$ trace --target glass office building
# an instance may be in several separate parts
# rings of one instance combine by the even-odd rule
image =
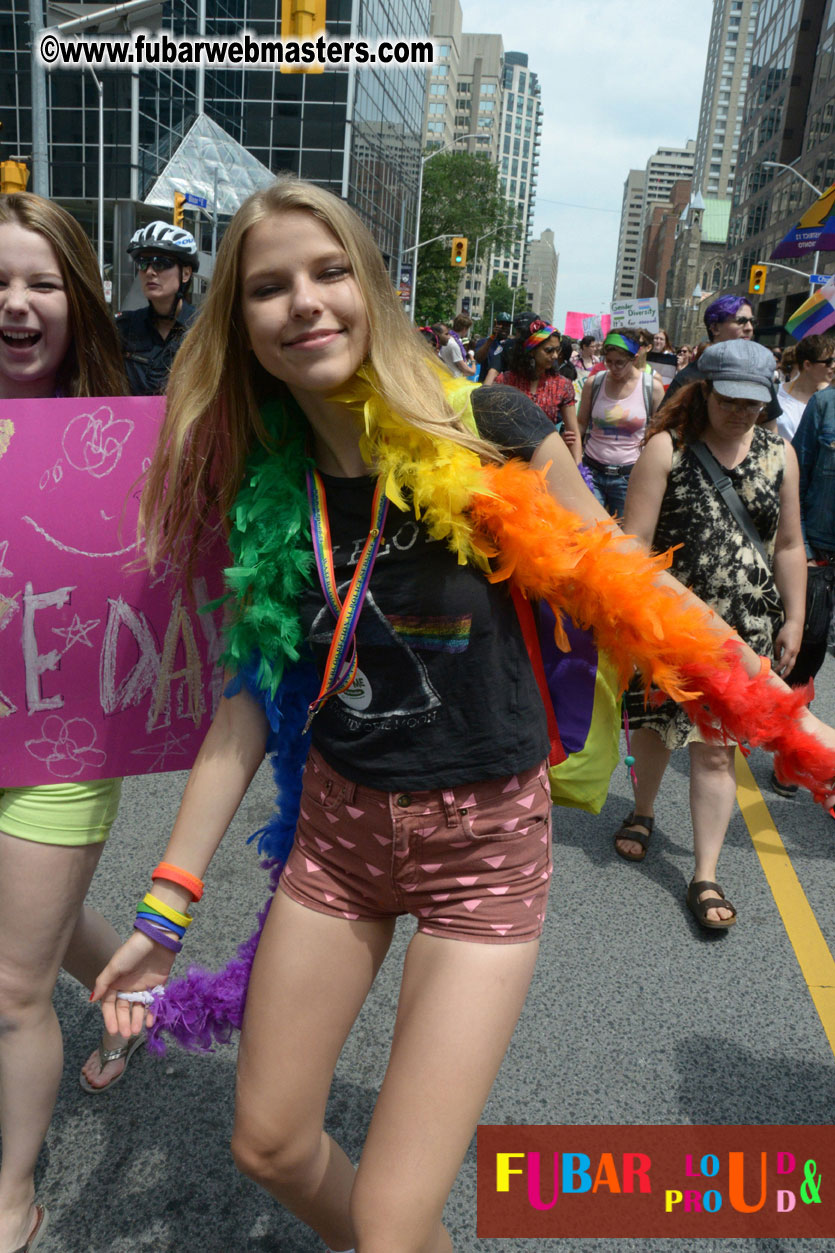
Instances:
[[[205,69],[201,83],[198,71],[161,68],[130,73],[101,73],[104,90],[104,194],[107,201],[143,201],[201,110],[275,174],[286,169],[343,195],[362,215],[394,269],[400,248],[412,243],[427,73],[419,68],[380,68],[344,69],[316,74],[282,74],[276,69]],[[69,203],[94,238],[98,172],[99,94],[91,75],[81,69],[47,74],[49,195]],[[0,151],[5,158],[30,155],[32,146],[29,0],[0,0]],[[430,0],[327,0],[327,29],[334,38],[426,38],[430,22]],[[245,28],[263,37],[281,36],[279,0],[215,0],[207,8],[206,35],[233,36]],[[197,35],[198,0],[167,0],[161,7],[161,28],[176,35]],[[65,19],[45,10],[45,25]]]

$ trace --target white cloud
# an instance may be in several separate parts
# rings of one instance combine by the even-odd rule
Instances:
[[[530,68],[538,74],[542,91],[543,125],[534,234],[551,227],[560,256],[556,317],[560,326],[568,309],[597,313],[611,298],[624,181],[630,168],[642,169],[659,146],[681,147],[696,135],[713,0],[588,0],[584,3],[548,0],[461,0],[464,32],[502,34],[505,51],[527,52]],[[584,211],[567,205],[591,206]]]

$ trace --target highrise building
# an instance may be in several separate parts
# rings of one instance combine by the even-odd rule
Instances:
[[[814,191],[803,181],[804,177],[821,191],[835,182],[835,153],[831,139],[835,114],[835,0],[760,0],[731,211],[725,285],[746,293],[750,268],[755,262],[767,262],[771,252],[816,198]],[[780,262],[799,271],[796,278],[786,269],[771,268],[768,272],[765,295],[754,301],[764,337],[777,336],[789,315],[807,298],[811,257],[797,262]]]
[[[558,272],[559,256],[554,247],[554,232],[549,228],[541,233],[540,238],[528,242],[527,255],[526,286],[530,296],[532,309],[548,322],[553,323]]]
[[[615,277],[612,299],[633,298],[637,295],[642,241],[641,226],[643,214],[645,179],[645,170],[630,170],[624,185]]]
[[[362,73],[347,69],[316,74],[281,74],[278,68],[180,70],[164,67],[129,73],[100,73],[104,91],[106,262],[119,264],[137,202],[143,201],[199,115],[205,114],[275,174],[286,169],[343,195],[363,217],[395,272],[399,248],[412,242],[426,90],[426,70],[364,67]],[[63,71],[47,75],[49,194],[65,203],[95,239],[98,184],[98,91],[89,73]],[[0,0],[0,115],[4,156],[31,153],[32,125],[29,10],[18,0]],[[426,38],[430,17],[430,0],[327,0],[327,28],[334,38]],[[200,12],[205,13],[205,33],[209,38],[235,35],[245,27],[258,36],[280,37],[280,6],[273,0],[223,0],[206,8],[194,0],[166,0],[162,25],[177,37],[200,32]],[[49,12],[50,23],[61,20],[82,6],[69,6],[66,14]]]
[[[541,92],[537,74],[528,67],[528,54],[504,50],[502,36],[463,32],[460,0],[432,0],[432,31],[438,55],[430,74],[425,131],[426,148],[441,147],[460,141],[460,150],[486,153],[498,164],[504,195],[517,212],[521,227],[521,241],[507,252],[498,254],[491,239],[480,241],[477,255],[474,240],[470,240],[470,273],[462,282],[460,298],[468,300],[471,316],[481,317],[486,284],[495,271],[503,272],[512,287],[523,287],[526,279],[526,242],[530,238],[534,215],[542,119]]]
[[[523,286],[527,272],[525,252],[531,237],[534,216],[542,119],[541,90],[537,74],[528,68],[528,54],[508,51],[504,60],[500,169],[502,184],[507,200],[516,210],[522,230],[521,241],[506,253],[494,254],[493,269],[503,271],[511,287]]]
[[[695,152],[693,187],[705,197],[731,198],[757,17],[760,0],[713,0],[714,6],[710,32]]]
[[[613,295],[613,299],[637,297],[641,272],[641,257],[644,250],[645,235],[651,222],[653,209],[657,205],[670,205],[674,183],[692,177],[695,141],[689,140],[684,148],[661,147],[648,159],[645,171],[631,170],[624,185],[624,189]]]

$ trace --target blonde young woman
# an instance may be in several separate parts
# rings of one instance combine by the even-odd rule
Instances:
[[[129,1033],[153,1017],[141,994],[166,981],[204,871],[259,764],[277,704],[281,739],[295,752],[306,723],[312,730],[294,841],[254,959],[241,1038],[232,1151],[239,1166],[318,1232],[330,1249],[376,1253],[448,1253],[452,1245],[441,1220],[446,1201],[521,1009],[536,958],[550,871],[550,798],[542,766],[549,747],[544,715],[506,582],[488,578],[487,557],[529,594],[553,596],[558,585],[577,608],[588,587],[606,603],[600,629],[621,631],[623,580],[640,589],[634,657],[643,647],[642,603],[662,595],[671,616],[696,603],[607,525],[553,426],[523,395],[451,381],[405,319],[371,235],[344,203],[321,189],[287,177],[247,200],[224,236],[209,297],[173,368],[166,425],[142,506],[151,557],[187,558],[211,507],[230,517],[232,610],[226,655],[245,680],[230,687],[191,773],[156,886],[157,921],[133,934],[95,985],[109,1027]],[[358,1166],[324,1133],[322,1120],[337,1057],[389,947],[396,916],[404,912],[418,919],[405,961],[390,1059]],[[311,662],[315,682],[298,707],[291,707],[286,684]],[[602,592],[599,572],[613,562],[629,571]],[[759,673],[758,658],[743,649],[744,673]],[[544,542],[559,521],[565,545]],[[779,701],[785,688],[771,680],[760,683]],[[704,627],[715,649],[721,627]],[[355,625],[356,655],[345,642]],[[530,463],[503,462],[506,451]]]
[[[118,807],[121,779],[20,788],[0,759],[0,1131],[3,1140],[0,1167],[0,1253],[35,1249],[45,1231],[46,1211],[34,1201],[34,1167],[51,1119],[62,1068],[62,1038],[51,998],[61,966],[90,989],[101,965],[118,947],[119,937],[104,917],[84,906],[84,899]],[[96,257],[80,225],[54,203],[29,194],[0,195],[0,415],[3,400],[124,394],[126,389],[117,334],[103,296]],[[99,1050],[85,1064],[81,1082],[90,1089],[104,1088],[121,1076],[132,1044],[106,1031]]]

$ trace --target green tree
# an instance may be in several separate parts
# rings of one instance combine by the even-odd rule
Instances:
[[[477,325],[478,333],[484,335],[490,333],[495,315],[500,311],[517,313],[524,311],[527,306],[527,293],[519,289],[511,288],[504,273],[498,271],[493,274],[486,289],[483,314]]]
[[[476,240],[486,235],[479,249],[494,247],[504,250],[521,241],[523,230],[516,207],[509,204],[502,193],[497,166],[483,153],[450,152],[437,155],[425,164],[420,229],[420,238],[425,241],[440,235],[450,236],[461,235],[468,239],[467,271],[473,272]],[[453,318],[460,272],[450,266],[450,238],[420,248],[418,253],[416,313],[419,325]]]

